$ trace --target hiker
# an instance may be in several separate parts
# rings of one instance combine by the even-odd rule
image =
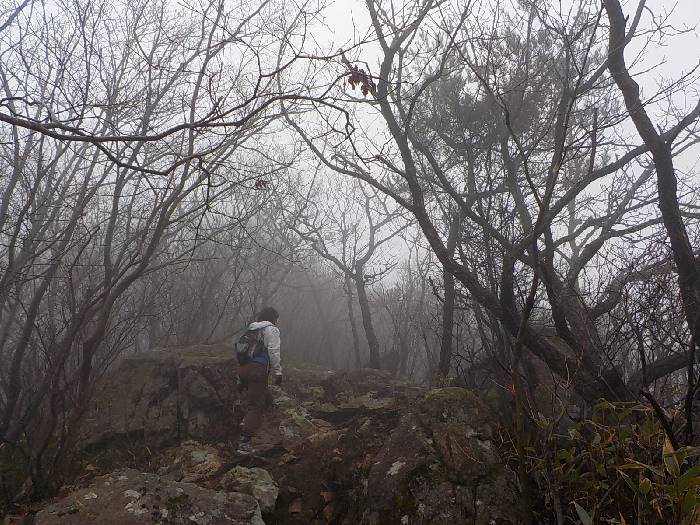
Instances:
[[[279,386],[282,381],[282,372],[280,354],[280,333],[276,323],[279,317],[278,311],[271,307],[265,307],[258,313],[256,322],[251,323],[237,345],[237,355],[240,363],[239,372],[240,390],[247,390],[245,413],[242,424],[242,429],[237,452],[241,454],[253,454],[252,439],[262,423],[263,413],[270,397],[268,389],[268,375],[272,374],[274,378],[274,383]],[[246,350],[240,342],[248,340],[254,343],[243,342],[250,347],[246,356],[241,357],[240,349]]]

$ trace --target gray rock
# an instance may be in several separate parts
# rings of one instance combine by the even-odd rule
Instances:
[[[289,396],[283,388],[271,386],[270,390],[273,400],[273,407],[265,413],[262,426],[254,438],[255,449],[267,450],[280,447],[289,450],[295,447],[307,437],[318,431],[318,426],[312,421],[312,417],[306,408],[296,399]]]
[[[376,525],[386,523],[409,523],[417,525],[448,525],[454,523],[471,523],[475,525],[512,524],[520,522],[515,492],[515,476],[504,464],[491,440],[491,430],[486,407],[469,391],[458,388],[445,388],[429,392],[419,405],[417,411],[406,413],[373,460],[367,480],[364,509],[361,521],[362,525]]]
[[[235,359],[228,348],[221,347],[195,347],[184,349],[156,350],[128,356],[97,386],[96,394],[83,426],[83,445],[95,444],[110,438],[127,435],[141,435],[147,444],[155,446],[191,439],[217,441],[230,434],[233,404],[237,396],[235,386]]]
[[[35,525],[191,525],[264,525],[259,506],[254,498],[248,494],[220,492],[203,488],[193,484],[170,481],[155,475],[128,469],[124,469],[96,479],[87,488],[76,491],[63,499],[44,508],[35,516]]]
[[[442,388],[428,392],[396,381],[386,372],[367,370],[340,372],[288,370],[283,387],[271,387],[272,402],[253,444],[261,453],[244,465],[263,466],[268,470],[243,468],[238,460],[231,461],[228,445],[211,446],[189,441],[166,451],[158,482],[171,490],[166,498],[184,521],[167,521],[171,523],[258,523],[262,510],[284,525],[334,523],[369,525],[408,523],[415,525],[436,525],[460,523],[508,525],[519,522],[515,476],[504,464],[492,439],[496,423],[493,411],[474,395],[462,388]],[[124,360],[105,382],[91,417],[92,439],[138,431],[152,444],[191,438],[209,442],[229,442],[236,434],[230,411],[235,400],[235,364],[225,356],[198,352],[151,352]],[[167,523],[162,515],[163,501],[163,487],[157,493],[139,480],[120,492],[106,494],[91,486],[49,512],[54,521],[43,521],[38,525],[98,523],[113,524]],[[226,521],[232,514],[210,516],[206,513],[225,507],[231,497],[239,508],[257,508],[245,521]],[[127,491],[134,498],[111,510],[117,518],[105,520],[97,502],[109,499],[119,501]],[[187,516],[184,509],[201,494],[172,491],[184,485],[206,492]],[[236,493],[207,491],[185,482],[198,482]],[[145,516],[152,521],[130,521]],[[278,487],[272,477],[285,481]],[[222,477],[223,471],[239,464]],[[246,492],[248,504],[241,499]]]
[[[274,511],[276,500],[279,492],[278,487],[268,472],[261,468],[249,468],[237,466],[226,473],[221,481],[221,486],[225,489],[232,492],[241,492],[253,496],[258,503],[263,513],[269,513]]]
[[[211,478],[220,473],[223,468],[224,461],[218,449],[209,445],[204,445],[194,441],[188,441],[179,446],[168,449],[165,453],[165,465],[158,471],[159,475],[175,481],[190,482],[200,482]]]

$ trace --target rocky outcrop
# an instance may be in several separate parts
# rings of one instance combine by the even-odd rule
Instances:
[[[435,525],[462,523],[507,525],[519,522],[515,497],[515,477],[501,459],[493,442],[487,408],[470,392],[456,387],[432,391],[409,403],[363,411],[345,425],[338,425],[310,436],[271,470],[280,480],[280,496],[277,504],[276,523],[288,525],[335,523],[343,524],[380,525],[398,524]],[[351,397],[356,400],[368,394],[359,392],[359,397]]]
[[[220,485],[226,490],[232,492],[239,492],[251,495],[256,499],[263,513],[270,513],[274,511],[279,490],[277,485],[267,471],[258,467],[250,468],[237,466],[227,472],[220,481]]]
[[[35,516],[35,525],[191,525],[264,525],[259,507],[254,497],[241,493],[231,493],[207,489],[194,484],[171,481],[158,476],[129,469],[125,469],[96,479],[87,487],[72,493],[67,497],[44,508]]]
[[[467,391],[459,388],[446,388],[430,392],[420,403],[417,411],[406,414],[378,452],[369,472],[361,522],[370,525],[385,523],[439,524],[466,523],[485,525],[518,522],[514,495],[515,477],[504,464],[491,440],[491,429],[485,416],[488,410],[477,398]]]
[[[160,446],[192,440],[212,442],[229,440],[237,430],[235,409],[238,396],[236,385],[237,365],[228,347],[221,345],[150,351],[125,357],[111,374],[96,388],[97,394],[84,423],[83,443],[87,445],[102,443],[119,436],[140,437],[149,446]],[[376,411],[392,411],[417,399],[424,392],[420,389],[395,380],[385,371],[365,369],[348,372],[337,372],[288,368],[285,372],[285,383],[282,389],[272,387],[274,408],[267,417],[261,437],[263,449],[280,445],[288,449],[326,425],[342,423]]]
[[[252,497],[266,523],[290,525],[330,524],[343,525],[385,525],[396,524],[435,525],[461,523],[508,525],[518,523],[516,478],[505,464],[493,439],[496,417],[475,395],[462,388],[446,388],[429,391],[394,380],[387,372],[372,370],[345,372],[286,369],[283,388],[271,387],[272,399],[263,426],[253,442],[259,453],[245,459],[234,454],[237,427],[233,412],[237,394],[235,390],[235,364],[221,356],[201,354],[150,354],[125,360],[107,382],[97,408],[109,406],[118,421],[94,426],[98,436],[127,434],[134,429],[152,444],[176,440],[180,445],[160,450],[150,464],[163,483],[195,483],[219,494],[242,493]],[[195,435],[201,442],[184,440]],[[115,392],[122,382],[120,400]]]
[[[391,411],[407,405],[419,398],[425,390],[397,380],[387,371],[372,369],[364,369],[337,372],[323,371],[313,371],[293,369],[290,372],[290,380],[285,382],[284,388],[290,395],[300,402],[312,417],[323,421],[339,424],[364,415],[368,415],[375,411]]]
[[[203,444],[193,441],[187,441],[181,445],[165,450],[161,461],[162,465],[158,471],[159,475],[171,480],[185,482],[202,482],[210,479],[221,473],[225,460],[220,450],[214,446]]]
[[[268,413],[261,431],[255,440],[258,448],[273,448],[279,445],[286,450],[292,449],[308,436],[318,431],[318,424],[324,424],[320,421],[315,421],[310,412],[295,399],[286,394],[284,390],[271,386],[271,391],[273,395],[273,409]]]
[[[236,398],[235,361],[229,348],[221,346],[201,346],[182,349],[154,350],[125,357],[113,371],[96,388],[97,394],[86,418],[83,433],[83,443],[87,445],[102,442],[113,437],[129,435],[142,436],[146,443],[155,446],[192,439],[211,441],[225,438],[230,432],[233,404]]]

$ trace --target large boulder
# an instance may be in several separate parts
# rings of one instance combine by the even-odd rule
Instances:
[[[395,411],[384,411],[376,410],[365,416],[360,416],[334,428],[321,428],[315,433],[308,436],[289,452],[283,456],[277,464],[269,466],[270,472],[279,483],[280,493],[277,502],[274,523],[289,525],[305,525],[331,523],[344,523],[356,525],[360,522],[356,517],[364,504],[362,497],[368,471],[387,437],[397,425],[398,415]]]
[[[287,395],[286,391],[280,388],[271,386],[270,390],[272,394],[273,403],[266,415],[261,428],[254,440],[258,448],[268,448],[281,447],[288,450],[293,448],[307,437],[318,430],[309,411],[294,398]]]
[[[125,469],[96,479],[88,487],[76,491],[63,499],[44,508],[35,516],[35,525],[247,525],[264,525],[259,507],[254,497],[247,494],[216,491],[200,487],[194,484],[171,481],[156,475]]]
[[[429,392],[419,405],[417,410],[406,414],[375,457],[369,472],[360,524],[372,525],[399,523],[409,523],[417,525],[446,525],[454,523],[471,523],[475,525],[514,524],[519,522],[516,497],[516,478],[504,463],[491,439],[492,433],[487,408],[469,391],[459,388],[444,388]]]
[[[98,386],[83,428],[83,443],[87,445],[98,443],[110,438],[127,435],[142,436],[146,443],[155,446],[192,439],[207,441],[217,441],[231,434],[232,410],[236,395],[236,364],[230,350],[222,346],[199,346],[182,349],[157,350],[135,354],[123,358],[114,371],[110,372]]]
[[[312,416],[337,424],[346,422],[354,418],[366,416],[377,411],[397,410],[416,400],[424,393],[423,389],[398,380],[389,372],[375,369],[360,369],[351,371],[316,373],[317,386],[295,387],[293,391],[301,394],[302,403]],[[294,370],[292,383],[296,384],[296,375],[300,373]],[[309,373],[299,374],[306,379]]]
[[[519,523],[516,478],[504,463],[493,440],[494,432],[489,409],[467,390],[456,388],[445,388],[428,392],[412,403],[376,404],[367,403],[352,417],[308,436],[281,458],[277,464],[269,466],[269,471],[279,482],[280,491],[274,516],[275,522],[290,525],[336,523],[346,525],[390,525],[397,524],[436,525],[471,522],[476,525],[507,525]],[[344,387],[335,391],[345,399],[340,403],[358,402],[373,392],[372,400],[386,399],[390,395],[376,386],[376,390]]]
[[[164,451],[162,460],[163,466],[158,470],[158,474],[170,480],[196,483],[205,481],[214,477],[223,470],[225,461],[219,449],[210,445],[201,444],[195,441],[186,441],[182,445],[170,448]]]
[[[318,402],[324,395],[324,390],[321,385],[329,378],[334,376],[336,372],[330,370],[322,369],[290,367],[285,366],[284,371],[284,380],[283,387],[287,394],[303,403],[310,402]]]
[[[338,372],[332,374],[321,383],[324,391],[324,401],[337,405],[350,404],[366,405],[366,400],[371,399],[375,401],[370,403],[370,409],[380,400],[384,406],[376,408],[383,408],[388,404],[395,404],[416,399],[424,393],[423,389],[396,379],[390,372],[376,369],[358,369],[358,370]]]
[[[274,510],[279,491],[277,485],[267,471],[258,467],[249,468],[241,466],[237,466],[227,472],[222,478],[220,482],[221,486],[226,490],[232,492],[239,492],[251,495],[256,499],[263,513],[270,513]]]

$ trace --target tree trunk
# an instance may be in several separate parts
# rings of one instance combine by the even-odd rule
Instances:
[[[438,372],[439,381],[442,382],[448,377],[450,371],[453,349],[454,312],[456,295],[455,278],[453,274],[443,266],[444,301],[442,307],[442,324],[441,345]],[[456,213],[450,224],[446,248],[451,258],[455,251],[460,228],[462,221],[461,213]]]
[[[442,305],[442,325],[441,344],[438,371],[439,382],[443,382],[448,376],[450,372],[453,348],[454,312],[456,291],[455,284],[455,277],[448,271],[444,269],[443,271],[444,301]]]
[[[659,199],[659,207],[669,239],[678,275],[678,282],[687,322],[691,333],[691,341],[700,342],[700,268],[694,254],[681,213],[677,193],[677,180],[675,174],[671,145],[674,137],[664,140],[654,126],[645,109],[641,99],[639,86],[630,74],[625,63],[624,52],[626,44],[626,20],[619,0],[603,0],[610,22],[609,45],[609,70],[624,98],[626,108],[640,136],[652,154],[657,176],[657,188]],[[700,103],[685,119],[690,123],[700,115]]]
[[[407,366],[410,349],[407,339],[407,331],[403,331],[399,336],[399,352],[400,350],[399,360],[397,364],[397,368],[399,376],[403,377],[407,376],[406,375]],[[407,326],[403,327],[407,330]]]
[[[363,271],[362,267],[357,269],[354,280],[358,295],[358,300],[361,312],[363,325],[370,353],[369,368],[380,369],[380,357],[379,344],[374,329],[371,316],[371,312],[365,286]]]
[[[347,275],[345,278],[345,287],[348,313],[352,335],[355,367],[357,369],[361,368],[361,360],[359,336],[355,317],[353,301],[353,294],[352,290],[353,284],[352,280]]]

